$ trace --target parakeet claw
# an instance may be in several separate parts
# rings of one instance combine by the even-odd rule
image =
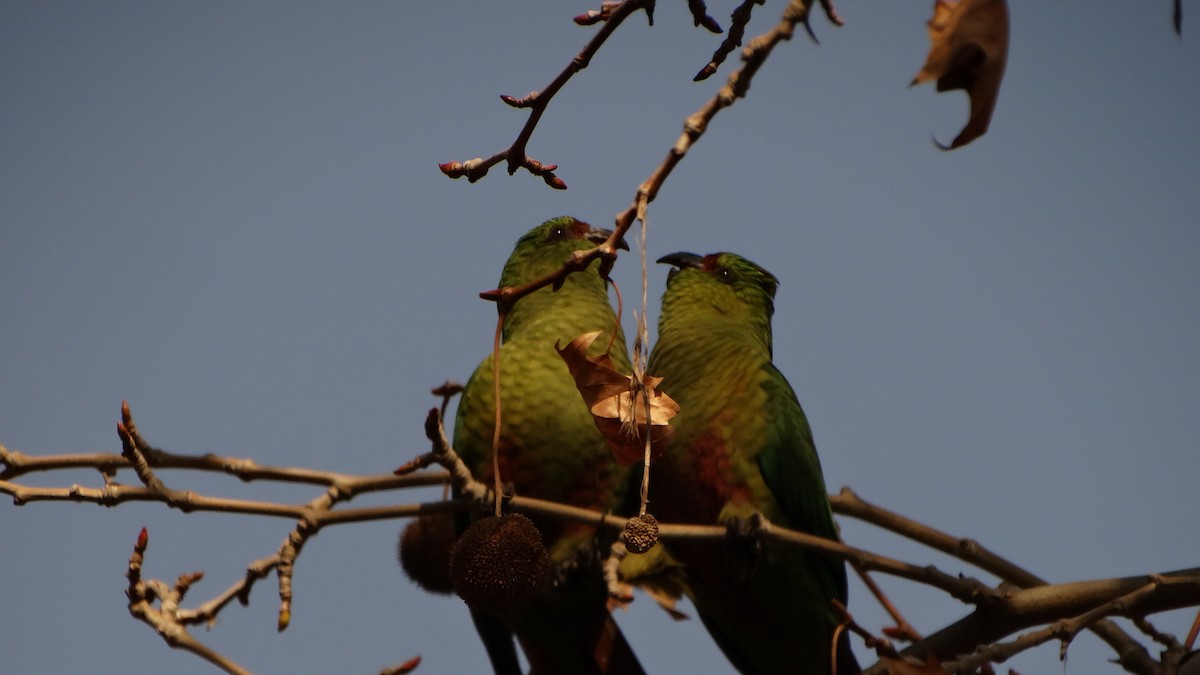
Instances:
[[[580,588],[582,584],[592,583],[600,572],[602,560],[600,544],[594,538],[585,543],[577,543],[572,551],[572,555],[555,565],[552,574],[551,586],[556,592],[568,592]]]
[[[735,517],[725,521],[727,529],[726,538],[726,562],[735,580],[740,583],[747,581],[753,577],[762,558],[762,545],[761,532],[763,520],[760,513],[756,512],[748,517]]]

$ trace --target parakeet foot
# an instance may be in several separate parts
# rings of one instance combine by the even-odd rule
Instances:
[[[740,583],[745,582],[753,577],[762,558],[763,550],[761,535],[762,523],[762,515],[757,512],[747,517],[734,517],[723,521],[727,528],[726,537],[726,562],[735,580]]]
[[[601,565],[602,559],[600,545],[593,539],[587,542],[575,546],[570,557],[557,563],[553,569],[552,587],[555,591],[569,593],[578,588],[583,584],[592,582],[601,575]]]

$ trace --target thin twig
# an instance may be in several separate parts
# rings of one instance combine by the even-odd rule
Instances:
[[[620,575],[620,563],[629,554],[625,544],[618,538],[610,546],[609,554],[605,558],[602,564],[602,572],[609,597],[621,603],[627,603],[632,602],[633,598],[623,586]]]
[[[714,74],[720,65],[734,49],[741,46],[746,27],[752,15],[752,7],[757,4],[761,6],[765,0],[745,0],[731,12],[731,25],[726,37],[719,46],[708,63],[694,76],[693,81],[702,81]]]
[[[517,287],[507,286],[479,293],[482,299],[497,302],[500,307],[509,307],[521,298],[547,286],[552,286],[556,291],[570,274],[585,270],[597,259],[601,259],[600,276],[604,279],[608,279],[608,273],[616,259],[619,242],[622,238],[615,233],[609,239],[592,248],[572,252],[560,268],[544,276]]]
[[[797,23],[807,23],[809,12],[808,3],[801,0],[792,0],[787,7],[779,23],[770,31],[753,39],[743,52],[741,68],[730,75],[726,83],[711,100],[685,121],[683,132],[663,161],[639,187],[630,206],[616,216],[614,237],[618,238],[624,235],[640,212],[644,213],[645,206],[654,200],[666,179],[692,146],[702,137],[711,121],[719,111],[732,105],[739,98],[745,97],[754,76],[777,44],[781,41],[791,39]],[[823,2],[826,12],[836,16],[831,4]]]
[[[202,573],[181,575],[172,587],[160,581],[143,579],[141,572],[148,543],[148,533],[144,527],[139,535],[129,562],[127,596],[129,600],[128,607],[131,615],[150,626],[172,647],[186,650],[202,658],[232,675],[249,675],[249,671],[193,638],[177,615],[179,605],[192,583],[203,577]],[[159,607],[153,606],[157,599]]]
[[[429,410],[425,423],[425,432],[432,445],[430,454],[419,459],[439,464],[448,471],[450,484],[463,494],[479,503],[489,501],[489,489],[473,477],[470,470],[453,449],[446,435],[443,421],[437,408]]]
[[[1200,612],[1198,612],[1189,631],[1186,639],[1183,644],[1184,650],[1190,652],[1193,648],[1196,642],[1197,636],[1200,635]]]
[[[399,478],[393,475],[353,476],[339,472],[290,467],[263,466],[250,459],[228,457],[211,453],[199,455],[181,455],[149,447],[141,447],[141,451],[149,466],[155,469],[188,470],[228,474],[246,482],[269,481],[327,486],[337,484],[355,486],[356,493],[390,490],[418,485],[428,485],[442,482],[445,478],[420,478],[415,483],[413,477]],[[120,469],[128,469],[132,466],[125,456],[115,453],[80,453],[41,455],[32,455],[10,450],[0,444],[0,465],[5,466],[0,472],[0,491],[19,498],[14,489],[24,487],[8,481],[28,474],[75,469],[94,469],[105,475],[110,475]],[[12,486],[13,490],[5,490],[2,486]]]
[[[921,639],[920,634],[906,619],[878,585],[867,571],[855,562],[850,562],[851,566],[864,584],[896,624],[892,636],[911,642]]]
[[[542,177],[546,184],[555,189],[566,189],[566,184],[554,174],[557,165],[546,165],[528,156],[526,147],[542,115],[553,98],[572,76],[586,68],[592,58],[624,20],[634,12],[647,6],[646,0],[626,0],[606,14],[604,25],[579,53],[543,90],[533,92],[522,99],[502,94],[501,99],[512,107],[529,109],[530,114],[514,142],[509,147],[498,152],[486,159],[477,158],[463,162],[450,162],[439,165],[439,169],[450,178],[466,177],[472,183],[484,177],[489,169],[502,161],[507,160],[508,173],[512,175],[520,168],[525,168],[535,175]]]
[[[455,381],[450,380],[446,380],[443,384],[436,387],[431,391],[432,395],[442,398],[442,404],[440,408],[440,414],[442,418],[445,418],[447,408],[453,397],[461,393],[464,389],[463,385]]]
[[[1045,584],[1043,580],[1013,563],[995,554],[972,539],[953,536],[864,500],[848,487],[843,487],[837,495],[830,495],[831,507],[835,513],[850,516],[896,533],[963,560],[1016,585],[1026,587]]]

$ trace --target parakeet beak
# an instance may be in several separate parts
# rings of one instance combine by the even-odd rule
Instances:
[[[598,245],[604,242],[613,234],[613,230],[592,227],[587,236],[588,241]],[[630,250],[628,245],[623,238],[617,242],[617,248],[626,251]]]
[[[704,257],[693,253],[685,252],[678,252],[663,256],[657,260],[657,263],[664,264],[670,264],[681,270],[688,268],[698,268],[702,266]]]
[[[660,257],[656,262],[660,264],[669,264],[673,266],[668,275],[668,285],[672,282],[675,276],[682,270],[690,268],[701,268],[704,258],[693,253],[685,252],[677,252]]]

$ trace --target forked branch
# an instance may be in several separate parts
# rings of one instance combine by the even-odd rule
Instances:
[[[604,25],[577,56],[541,91],[535,91],[522,98],[501,94],[501,99],[511,107],[529,110],[529,115],[515,141],[508,147],[485,159],[477,158],[462,162],[448,162],[439,165],[439,169],[450,178],[466,177],[472,183],[484,177],[489,169],[502,161],[507,160],[508,173],[512,175],[520,168],[524,168],[545,181],[547,185],[555,189],[566,189],[566,183],[554,174],[557,165],[543,163],[527,155],[527,145],[537,125],[550,102],[557,93],[574,75],[587,67],[593,57],[622,22],[635,11],[653,6],[652,0],[626,0],[614,6],[604,15]]]

